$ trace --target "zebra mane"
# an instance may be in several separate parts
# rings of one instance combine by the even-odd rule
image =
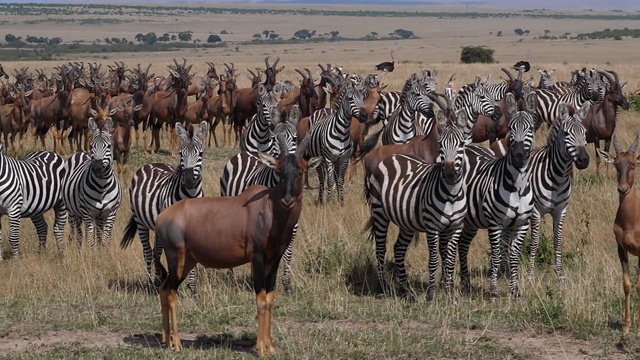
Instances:
[[[400,94],[400,103],[402,103],[406,100],[407,94],[409,90],[411,87],[412,79],[410,78],[408,79],[407,79]]]

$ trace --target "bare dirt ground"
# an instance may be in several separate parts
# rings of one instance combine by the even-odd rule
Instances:
[[[486,344],[496,344],[512,350],[516,354],[527,356],[541,360],[625,359],[627,352],[624,344],[618,343],[613,348],[607,349],[592,341],[582,340],[560,333],[542,334],[475,329],[471,330],[449,329],[444,331],[433,326],[412,322],[402,324],[402,328],[390,323],[355,323],[342,320],[317,323],[305,323],[290,321],[279,321],[276,326],[286,327],[290,331],[304,331],[316,327],[330,327],[346,329],[360,328],[372,331],[394,327],[399,331],[405,331],[409,328],[413,331],[419,331],[426,334],[440,333],[444,332],[446,337],[460,339],[471,349],[475,346]],[[58,330],[37,335],[12,332],[0,340],[0,351],[4,353],[31,351],[45,351],[61,346],[70,346],[94,349],[133,346],[145,348],[161,348],[161,334],[78,330]],[[221,339],[225,338],[224,333],[212,336],[194,333],[181,333],[183,345],[188,348],[205,350],[221,346]],[[254,342],[241,340],[234,341],[231,345],[232,350],[251,353]]]

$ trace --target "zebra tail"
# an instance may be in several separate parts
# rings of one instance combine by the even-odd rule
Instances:
[[[363,157],[374,149],[377,144],[378,140],[384,129],[384,127],[383,127],[373,134],[363,142],[359,149],[356,157],[356,161],[360,161]]]
[[[131,244],[137,232],[137,224],[133,216],[132,215],[125,229],[125,231],[122,239],[120,243],[120,248],[124,249],[128,248]]]

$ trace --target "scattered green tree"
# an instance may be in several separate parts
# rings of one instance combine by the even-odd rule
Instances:
[[[270,32],[269,39],[270,39],[274,40],[280,38],[280,35],[274,32],[272,32],[271,34]]]
[[[174,34],[172,34],[170,38],[172,40],[170,41],[174,41],[177,40],[177,36]]]
[[[263,34],[265,38],[269,38],[268,37],[271,32],[270,30],[263,30],[262,34]]]
[[[502,37],[503,36],[503,32],[502,31],[498,31],[497,33],[497,37]]]
[[[48,45],[57,45],[62,43],[62,38],[58,37],[53,37],[55,38],[50,39],[48,43],[50,44]]]
[[[307,29],[303,29],[296,31],[293,36],[298,39],[304,40],[308,39],[312,37],[316,34],[316,31],[315,30],[311,31]]]
[[[414,33],[412,31],[403,29],[397,29],[390,35],[394,36],[392,35],[398,36],[404,39],[409,39],[414,37]]]
[[[519,36],[523,36],[525,32],[524,31],[524,30],[520,28],[516,28],[514,31],[515,34]]]
[[[12,43],[21,39],[21,37],[16,37],[15,35],[11,34],[6,34],[5,37],[5,41],[8,43]]]
[[[187,32],[182,32],[178,33],[178,37],[180,41],[187,42],[192,40],[192,33],[189,31],[185,31]]]
[[[462,48],[460,59],[462,63],[493,63],[494,61],[493,55],[495,50],[489,48],[485,46],[467,46]]]
[[[545,35],[548,35],[550,32],[550,30],[545,29],[544,32]]]
[[[340,32],[335,30],[330,32],[331,38],[334,39],[338,38],[339,34],[339,33]]]
[[[219,42],[223,41],[222,40],[220,36],[215,34],[211,34],[207,39],[207,43],[211,43],[211,44]]]

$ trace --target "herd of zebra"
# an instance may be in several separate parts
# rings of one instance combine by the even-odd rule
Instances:
[[[63,64],[51,77],[27,74],[27,69],[15,70],[15,83],[6,82],[0,118],[4,135],[23,135],[29,127],[42,139],[50,128],[54,133],[54,151],[37,151],[19,159],[0,154],[2,185],[0,204],[11,223],[9,240],[14,257],[18,257],[20,218],[30,217],[35,224],[41,248],[46,245],[47,225],[42,214],[53,208],[55,215],[54,235],[61,249],[67,214],[72,236],[81,241],[83,222],[88,243],[109,243],[116,213],[123,200],[123,186],[113,167],[114,158],[127,153],[132,142],[130,132],[140,124],[153,130],[153,141],[158,151],[162,125],[168,124],[180,158],[178,168],[160,162],[144,165],[134,173],[128,190],[132,214],[120,245],[127,248],[138,232],[142,244],[150,287],[159,285],[160,274],[152,274],[153,250],[149,234],[162,210],[183,199],[203,196],[202,171],[206,135],[215,136],[214,127],[222,121],[227,145],[234,127],[241,152],[229,159],[220,176],[220,196],[237,196],[254,183],[270,187],[280,180],[275,170],[263,162],[258,152],[277,158],[293,152],[305,137],[305,157],[321,159],[316,167],[319,183],[316,205],[331,201],[335,186],[339,203],[343,204],[347,164],[363,161],[365,196],[372,212],[368,226],[375,241],[379,280],[384,293],[387,289],[384,273],[388,226],[392,222],[401,229],[394,247],[395,269],[401,292],[407,283],[404,259],[409,244],[418,233],[426,232],[429,249],[428,299],[435,295],[435,274],[442,257],[442,280],[448,292],[452,291],[455,256],[458,252],[463,290],[471,290],[466,253],[479,228],[488,230],[491,248],[491,298],[498,297],[497,278],[500,269],[509,273],[511,296],[519,298],[518,267],[523,238],[531,225],[532,239],[529,273],[533,273],[542,215],[552,213],[557,277],[564,281],[562,261],[562,228],[571,191],[572,166],[583,169],[590,163],[585,144],[604,140],[607,152],[619,108],[629,109],[617,72],[584,68],[573,71],[571,81],[552,83],[551,72],[541,71],[538,85],[523,79],[524,66],[516,67],[517,75],[502,67],[508,78],[495,84],[478,76],[475,81],[454,90],[455,76],[450,77],[443,92],[438,92],[437,69],[411,74],[400,91],[386,91],[377,75],[347,74],[342,67],[318,64],[318,80],[309,69],[295,69],[302,77],[299,84],[275,79],[284,67],[277,68],[278,60],[270,64],[267,57],[264,69],[248,70],[253,81],[251,88],[236,88],[237,68],[226,63],[226,74],[219,75],[211,62],[206,76],[190,75],[191,67],[174,61],[167,77],[151,75],[148,68],[126,69],[122,62],[103,74],[99,65]],[[57,153],[56,139],[63,151],[63,132],[68,129],[78,151],[67,160]],[[293,238],[283,255],[285,266],[282,281],[286,292],[291,292],[290,274]],[[545,123],[550,128],[546,146],[534,150],[536,130]],[[195,271],[189,274],[189,287],[196,296]],[[471,144],[489,140],[491,149]],[[186,102],[190,95],[196,95],[195,103]],[[156,244],[157,253],[162,252],[162,244]],[[0,75],[9,78],[0,65]]]

